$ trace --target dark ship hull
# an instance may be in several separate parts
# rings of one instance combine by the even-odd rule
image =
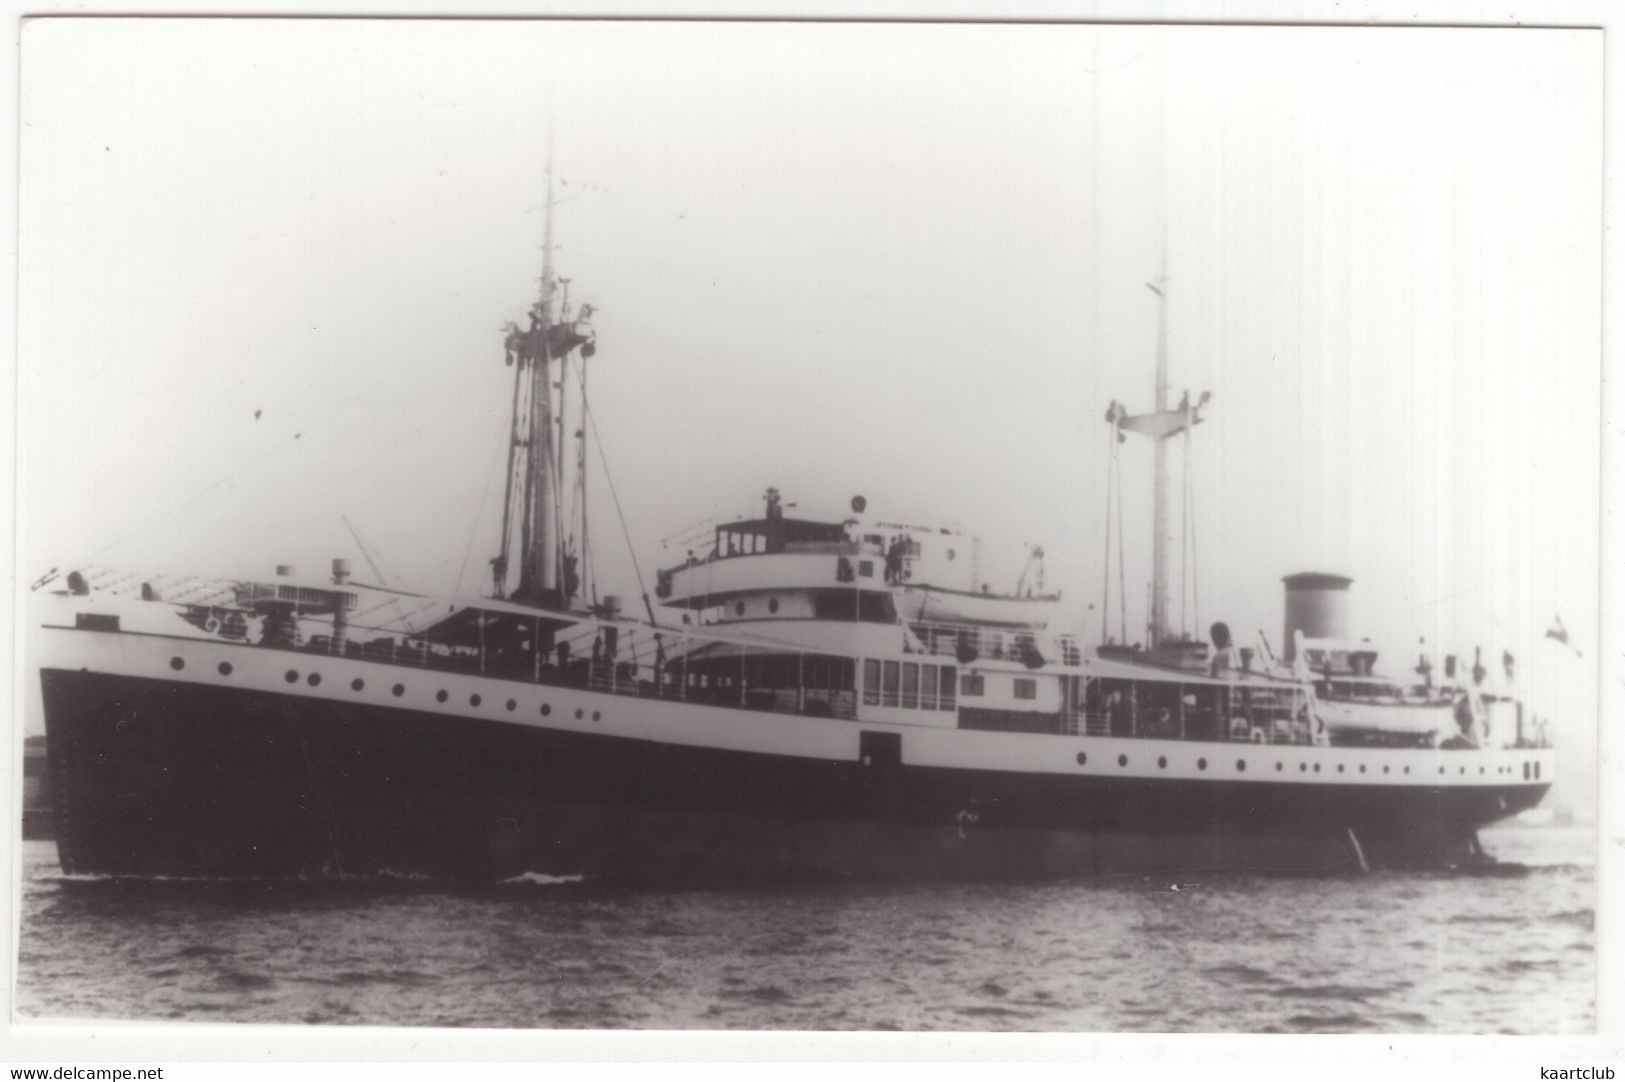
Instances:
[[[42,674],[61,862],[68,873],[125,876],[346,878],[391,875],[490,880],[530,873],[660,882],[847,876],[952,878],[1204,872],[1334,872],[1369,865],[1450,864],[1476,852],[1475,829],[1538,804],[1548,785],[1519,780],[1508,765],[1505,784],[1386,785],[1286,778],[1319,751],[1332,771],[1332,749],[1292,749],[1286,763],[1272,747],[1183,744],[1179,754],[1212,756],[1216,778],[1113,777],[1118,742],[1012,734],[995,739],[1050,742],[1069,760],[1084,746],[1105,768],[1075,774],[913,765],[897,732],[852,721],[858,754],[838,758],[710,746],[460,714],[148,676],[46,668]],[[583,691],[557,712],[601,699],[606,711],[626,701]],[[1135,756],[1156,755],[1158,741],[1134,741]],[[642,703],[649,710],[682,711],[678,704]]]

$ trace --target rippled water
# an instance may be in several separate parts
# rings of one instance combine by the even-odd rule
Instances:
[[[593,1027],[807,1029],[1577,1033],[1595,1026],[1594,834],[1554,829],[1487,832],[1486,848],[1528,871],[1507,877],[1380,873],[1340,878],[1291,879],[1220,876],[1172,887],[1139,877],[1012,885],[892,886],[831,885],[767,891],[629,891],[578,884],[519,882],[477,891],[454,891],[407,883],[359,887],[109,882],[62,877],[51,843],[27,842],[17,1009],[20,1017],[578,1028]]]

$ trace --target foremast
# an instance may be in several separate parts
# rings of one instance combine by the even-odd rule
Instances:
[[[554,179],[550,153],[547,181],[542,271],[539,296],[528,312],[528,329],[509,324],[505,340],[505,363],[515,369],[508,461],[499,554],[492,560],[493,595],[548,608],[569,608],[581,585],[573,556],[567,554],[563,536],[563,473],[567,447],[563,419],[568,357],[578,349],[583,360],[594,353],[593,332],[589,323],[590,307],[584,305],[578,319],[570,309],[567,289],[559,303],[561,281],[555,273],[553,231]],[[510,594],[507,587],[516,524],[518,536],[518,582]],[[553,400],[556,377],[559,397]]]

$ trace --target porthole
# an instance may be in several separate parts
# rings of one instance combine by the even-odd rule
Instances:
[[[1479,770],[1479,774],[1481,775],[1485,774],[1485,767],[1480,766]]]
[[[449,695],[447,691],[443,689],[436,692],[436,698],[437,702],[443,703],[447,702]]]
[[[584,715],[584,710],[580,708],[576,708],[574,717],[578,720],[582,719]]]
[[[1366,766],[1362,763],[1358,768],[1359,773],[1363,774],[1366,773]]]
[[[1317,762],[1318,763],[1313,764],[1313,772],[1319,773],[1321,769],[1321,764]]]
[[[1300,763],[1300,772],[1307,772],[1308,767],[1306,763]]]
[[[1460,766],[1458,773],[1463,776],[1465,775],[1465,766]]]
[[[1441,765],[1438,769],[1439,774],[1442,775],[1445,773],[1445,767]]]
[[[405,693],[404,685],[397,683],[392,688],[392,694],[396,697],[400,697]]]
[[[1207,760],[1204,758],[1199,758],[1197,765],[1199,770],[1206,770],[1207,766]]]
[[[471,707],[478,707],[481,705],[482,699],[480,695],[476,693],[471,695],[469,701]]]
[[[506,701],[505,708],[511,712],[515,710],[517,706],[516,700],[510,699]]]
[[[1403,768],[1403,774],[1410,775],[1411,769],[1408,765]]]
[[[1345,772],[1345,768],[1344,764],[1338,764],[1337,769],[1337,773],[1341,774]]]
[[[1276,772],[1281,772],[1284,768],[1284,764],[1278,761],[1275,765]]]
[[[358,692],[362,691],[365,685],[364,680],[358,677],[352,680],[351,685],[353,691]]]
[[[1126,767],[1128,763],[1128,758],[1125,754],[1118,757],[1118,763],[1120,767]]]
[[[779,610],[779,601],[776,599],[770,599],[768,603],[768,611],[772,614],[776,614]]]
[[[946,550],[946,559],[949,561],[953,561],[956,557],[956,553],[954,549],[950,548]]]
[[[746,607],[744,601],[736,602],[735,611],[736,616],[744,616]]]
[[[288,670],[285,674],[285,681],[290,684],[296,683],[299,678],[298,672],[294,670]]]
[[[1157,761],[1158,767],[1165,769],[1167,765],[1166,757],[1159,757]]]
[[[1383,771],[1385,775],[1390,773],[1390,766],[1384,764]]]
[[[540,705],[540,714],[545,717],[551,715],[551,706],[547,702]]]
[[[1238,772],[1245,772],[1246,768],[1246,761],[1238,759],[1236,763],[1236,768]]]
[[[321,674],[313,672],[307,678],[307,682],[311,687],[319,686],[322,680]]]
[[[597,722],[601,720],[601,713],[598,711],[594,711],[592,715],[592,721]]]
[[[233,667],[230,662],[224,661],[219,663],[217,669],[221,676],[230,676],[233,671]]]
[[[1079,752],[1076,757],[1076,761],[1079,766],[1083,766],[1087,764],[1088,758],[1087,753],[1083,752]]]
[[[177,656],[171,658],[170,666],[174,671],[179,671],[185,669],[185,662],[183,658]]]

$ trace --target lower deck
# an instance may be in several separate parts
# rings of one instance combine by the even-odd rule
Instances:
[[[968,731],[762,713],[445,673],[401,674],[390,666],[342,658],[299,660],[289,652],[154,636],[66,630],[53,653],[81,664],[46,663],[42,674],[63,860],[73,870],[153,874],[317,874],[387,869],[442,874],[461,863],[563,874],[592,870],[619,850],[618,832],[656,836],[683,822],[727,823],[739,837],[783,835],[752,863],[777,866],[810,835],[885,849],[902,837],[928,837],[954,851],[1026,851],[1088,853],[1087,866],[1243,847],[1268,860],[1299,849],[1344,851],[1355,837],[1373,862],[1410,863],[1459,853],[1475,828],[1538,804],[1550,780],[1550,752],[1353,749]]]

